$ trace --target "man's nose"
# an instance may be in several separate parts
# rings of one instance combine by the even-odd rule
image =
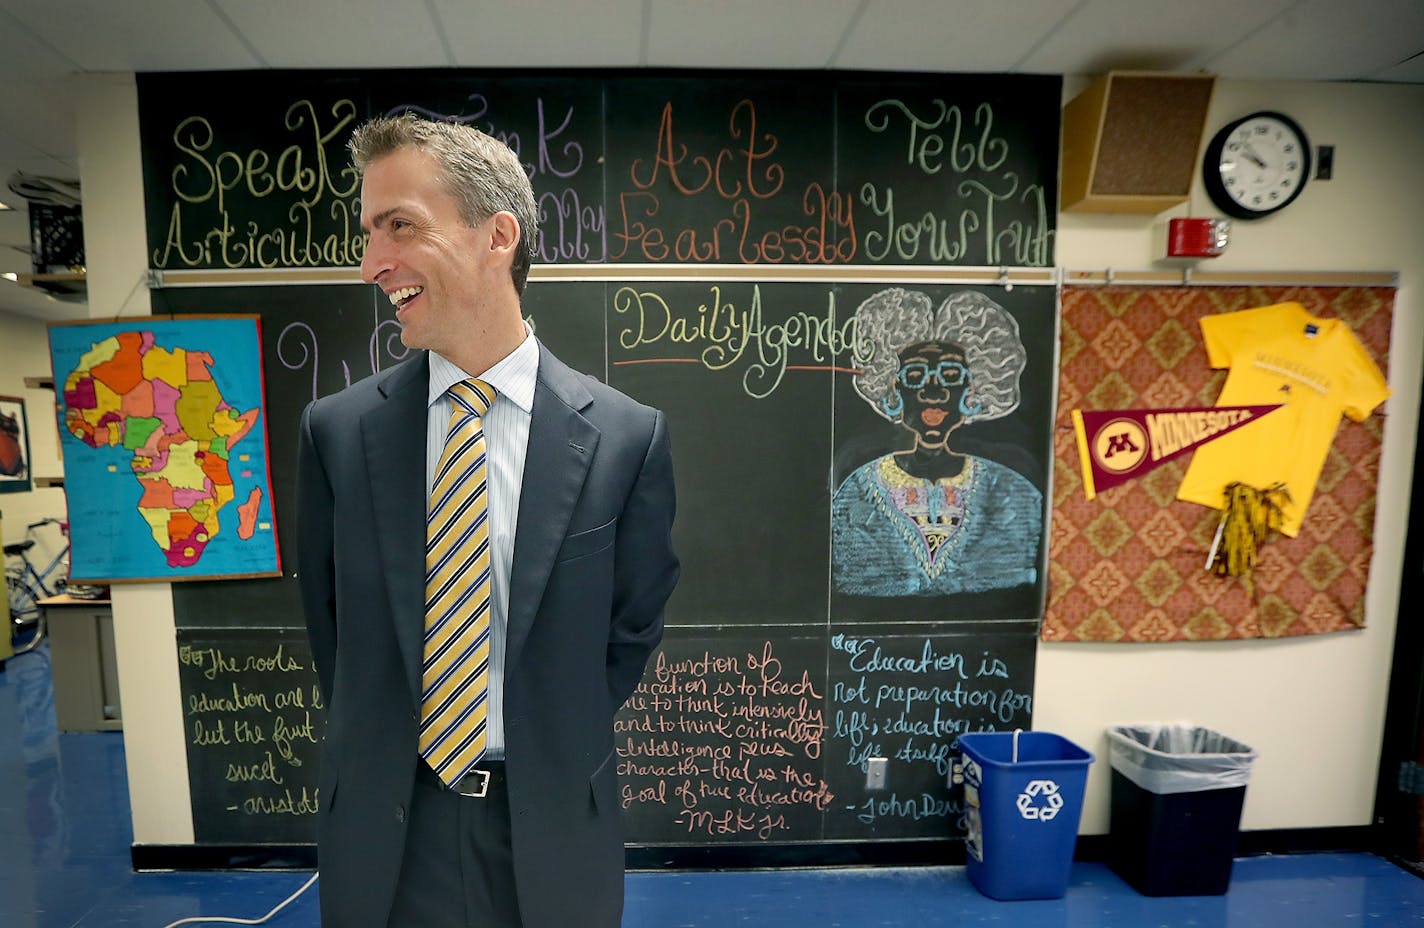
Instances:
[[[362,280],[368,283],[376,283],[382,274],[392,268],[393,264],[390,249],[382,242],[382,237],[376,234],[368,235],[360,267]]]

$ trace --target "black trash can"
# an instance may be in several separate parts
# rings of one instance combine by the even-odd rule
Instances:
[[[1111,776],[1111,819],[1108,854],[1109,867],[1142,894],[1150,896],[1222,895],[1228,890],[1237,845],[1241,813],[1254,752],[1249,746],[1209,729],[1184,724],[1119,726],[1109,729]]]

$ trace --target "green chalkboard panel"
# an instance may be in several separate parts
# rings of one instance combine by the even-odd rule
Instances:
[[[608,83],[607,209],[609,225],[609,259],[615,262],[697,264],[827,264],[848,261],[854,244],[834,190],[834,96],[829,84],[794,78],[727,79],[714,81],[688,77],[652,82],[633,77]]]
[[[610,384],[668,413],[680,504],[674,537],[684,562],[683,575],[669,608],[668,621],[683,624],[751,624],[824,618],[828,516],[826,473],[832,441],[833,356],[821,338],[828,325],[830,289],[821,283],[645,282],[611,287],[609,318]]]
[[[1018,266],[1052,266],[1057,196],[1057,77],[951,74],[931,78],[847,79],[838,83],[838,119],[839,185],[855,204],[858,244],[857,261],[872,264]]]
[[[288,630],[257,629],[201,630],[179,629],[177,640],[180,688],[195,836],[199,843],[250,844],[255,836],[268,843],[307,843],[315,840],[315,818],[318,802],[318,768],[323,706],[304,633]]]
[[[137,75],[150,267],[162,270],[308,268],[358,264],[365,247],[359,226],[359,180],[344,149],[352,131],[368,112],[364,82],[352,73],[275,71],[251,73],[212,72],[177,75]]]
[[[1032,716],[1033,627],[961,627],[949,633],[933,626],[896,623],[836,628],[767,625],[754,629],[671,629],[644,679],[615,722],[615,738],[624,807],[632,843],[652,845],[747,845],[757,848],[822,841],[952,839],[962,836],[963,792],[951,782],[959,733],[1028,727]],[[886,773],[884,786],[872,787],[867,781],[867,760],[883,759]]]
[[[862,353],[854,364],[861,373],[844,376],[835,398],[830,615],[832,623],[885,620],[1034,620],[1041,614],[1046,585],[1044,566],[1052,435],[1044,424],[1051,420],[1056,308],[1054,292],[1048,288],[849,284],[841,288],[845,315],[855,322]],[[956,350],[948,370],[960,370],[965,383],[948,387],[933,379],[913,390],[899,379],[915,346],[935,340]]]

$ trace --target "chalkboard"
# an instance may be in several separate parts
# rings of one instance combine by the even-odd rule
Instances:
[[[386,72],[283,71],[140,74],[138,81],[150,267],[161,270],[307,268],[358,265],[365,246],[359,228],[359,186],[343,148],[353,128],[372,115],[408,111],[469,123],[511,143],[534,182],[540,213],[540,263],[691,265],[778,265],[1052,266],[1056,222],[1058,126],[1061,79],[1049,76],[768,72],[482,72],[442,70]]]
[[[251,844],[254,834],[271,843],[304,843],[313,841],[318,798],[318,742],[321,735],[322,700],[304,633],[274,628],[220,631],[179,629],[177,638],[179,673],[191,795],[200,801],[193,802],[194,834],[199,843]]]
[[[261,316],[276,511],[289,571],[283,579],[174,585],[184,704],[230,674],[241,691],[279,693],[314,685],[294,578],[294,468],[298,415],[307,402],[406,358],[389,303],[369,286],[280,283],[263,266],[355,265],[364,243],[349,230],[360,204],[345,182],[344,134],[369,114],[411,110],[470,122],[508,141],[525,163],[540,201],[540,264],[586,265],[586,278],[532,279],[523,308],[538,337],[565,362],[667,412],[678,486],[677,546],[685,571],[668,609],[668,634],[640,688],[617,720],[629,843],[646,848],[764,848],[955,839],[962,808],[946,772],[959,732],[1030,725],[1036,623],[1042,613],[1056,309],[1052,288],[928,283],[920,265],[1052,264],[1056,160],[1059,83],[1057,78],[650,72],[632,74],[415,72],[140,75],[150,262],[158,270],[234,267],[261,285],[158,288],[155,314],[243,312]],[[261,812],[282,805],[288,783],[315,784],[316,744],[293,740],[289,757],[211,734],[212,718],[187,733],[197,841],[248,846],[311,840],[309,816]],[[933,375],[962,394],[945,452],[977,463],[917,485],[891,468],[916,442],[905,412],[886,412],[911,341],[968,355]],[[1005,549],[956,562],[955,520],[981,518],[980,478],[996,497],[1014,489]],[[985,320],[1011,333],[1012,401],[985,396]],[[909,590],[874,586],[899,562],[933,564],[946,580]],[[905,305],[915,325],[888,341],[864,306]],[[864,763],[872,755],[888,759],[887,789],[866,790]],[[885,518],[869,550],[852,549],[875,510]],[[302,667],[262,670],[276,648]],[[985,585],[952,579],[992,574],[1006,563],[1006,579]],[[895,479],[866,491],[876,465]],[[870,565],[869,581],[846,572],[848,563]]]
[[[1053,291],[1040,287],[992,288],[955,286],[846,284],[839,289],[847,319],[887,306],[897,312],[913,300],[934,313],[924,328],[905,324],[903,329],[962,340],[983,337],[983,330],[996,322],[1002,329],[1000,340],[1012,346],[1021,368],[1015,401],[952,430],[947,441],[947,451],[984,462],[984,468],[1006,469],[1023,480],[1014,480],[1024,508],[1031,509],[1038,525],[1018,534],[1018,550],[960,550],[957,562],[946,569],[966,577],[965,584],[951,584],[944,573],[931,590],[872,591],[867,584],[843,583],[833,576],[829,614],[833,623],[886,620],[1033,620],[1042,614],[1046,585],[1044,567],[1049,478],[1052,459],[1051,431],[1043,425],[1052,418],[1054,403],[1056,308]],[[854,376],[840,376],[834,404],[835,440],[831,473],[836,500],[846,500],[857,477],[880,462],[908,453],[916,438],[903,415],[896,420],[856,389]],[[966,582],[1006,563],[1011,558],[1033,572],[975,587]],[[844,503],[833,507],[833,522],[843,522],[850,511],[858,520],[871,518],[861,506]],[[1001,490],[977,503],[981,510],[1007,500],[1008,491]],[[833,552],[836,565],[859,556],[849,550]],[[879,549],[890,543],[884,533],[873,536]],[[922,543],[910,536],[901,548]],[[939,559],[950,557],[951,551],[942,550]]]
[[[1056,103],[1046,98],[1041,77],[955,74],[923,79],[846,80],[838,85],[840,185],[855,205],[860,248],[857,261],[875,264],[954,264],[1041,267],[1052,265],[1057,197],[1056,173],[1043,167],[1057,163],[1057,136],[1042,130],[1057,123]]]
[[[611,82],[608,88],[608,215],[610,260],[635,263],[721,264],[846,263],[854,251],[853,229],[834,189],[834,94],[830,85],[787,78],[708,80],[686,77],[655,82],[634,78]]]
[[[634,397],[662,408],[668,416],[680,500],[675,538],[685,569],[668,610],[673,623],[762,624],[824,616],[829,499],[825,482],[831,447],[832,354],[826,346],[793,347],[767,332],[794,319],[826,319],[829,288],[819,284],[648,282],[612,287],[609,326],[610,383]],[[787,370],[807,362],[821,370]],[[705,337],[691,334],[704,322]]]
[[[137,75],[150,267],[157,269],[227,268],[262,269],[358,265],[365,246],[359,226],[359,181],[343,148],[352,131],[369,113],[363,81],[352,75],[327,72],[279,72]]]
[[[754,631],[671,629],[639,687],[615,721],[615,744],[630,839],[638,844],[777,844],[840,840],[940,838],[962,834],[962,792],[951,783],[959,733],[1029,727],[1032,710],[1033,642],[1019,630],[964,629],[953,632],[888,625],[848,627],[831,634],[811,626],[766,626]],[[886,760],[885,787],[867,789],[866,762],[872,757]]]

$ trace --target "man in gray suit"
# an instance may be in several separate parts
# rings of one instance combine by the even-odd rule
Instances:
[[[403,116],[374,120],[357,130],[350,146],[363,181],[361,225],[370,234],[361,273],[395,304],[404,342],[418,356],[309,405],[301,420],[298,572],[314,660],[327,705],[318,826],[322,918],[327,928],[404,928],[617,926],[622,912],[624,855],[612,723],[662,636],[664,607],[680,571],[671,543],[675,491],[664,415],[566,367],[533,337],[522,318],[520,300],[534,251],[536,207],[524,169],[509,148],[470,127]],[[471,767],[428,759],[431,621],[427,616],[427,506],[456,403],[446,389],[473,376],[493,401],[472,420],[482,430],[478,490],[459,492],[482,496],[480,627],[476,718],[483,720],[460,746],[478,745]],[[456,593],[475,591],[475,581],[460,580]]]

